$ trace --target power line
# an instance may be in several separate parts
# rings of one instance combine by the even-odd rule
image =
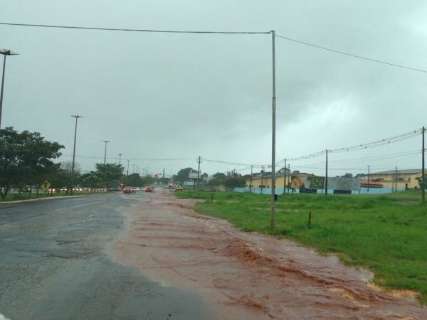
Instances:
[[[402,69],[423,73],[427,73],[426,69],[399,64],[383,60],[360,55],[349,52],[328,47],[318,44],[300,40],[279,34],[276,34],[278,38],[280,38],[287,41],[314,48],[350,57],[361,60],[370,62],[389,66]]]
[[[285,159],[289,161],[297,161],[302,160],[315,158],[320,156],[324,154],[326,152],[324,151],[321,151],[317,152],[305,155],[292,158],[286,158],[281,160],[284,161]]]
[[[329,161],[331,162],[354,161],[377,161],[394,159],[408,156],[421,154],[421,150],[413,150],[411,151],[399,152],[387,154],[377,155],[365,156],[363,157],[347,158],[333,159]]]
[[[128,28],[96,27],[71,25],[61,25],[39,24],[4,22],[0,22],[0,25],[16,27],[39,28],[84,30],[103,31],[126,32],[162,33],[175,34],[203,34],[242,35],[262,35],[271,34],[272,31],[225,31],[203,30],[178,30],[156,29],[146,28],[148,29]],[[326,46],[306,41],[293,38],[277,33],[276,36],[281,39],[291,42],[310,47],[342,55],[361,60],[384,65],[416,72],[427,73],[426,69],[395,63],[380,59],[368,57],[353,53],[328,47]]]
[[[338,153],[349,152],[368,149],[378,147],[385,145],[396,143],[401,141],[409,139],[420,134],[422,129],[418,129],[414,130],[399,135],[374,141],[367,143],[332,149],[328,149],[328,153]],[[325,150],[293,158],[286,158],[282,159],[282,161],[286,160],[291,161],[296,161],[315,158],[325,154]]]
[[[261,167],[266,165],[260,164],[252,164],[244,163],[234,162],[219,160],[215,160],[207,159],[203,158],[203,161],[213,163],[223,164],[235,166],[245,166],[250,168],[250,166],[257,167]]]
[[[71,25],[60,25],[38,24],[21,23],[5,22],[0,22],[0,25],[20,27],[42,28],[63,29],[88,30],[101,31],[108,31],[131,32],[160,33],[179,34],[212,34],[235,35],[255,35],[270,34],[272,31],[265,31],[261,32],[257,31],[222,31],[200,30],[174,30],[152,29],[146,29],[124,28],[100,27],[81,26]]]
[[[343,147],[334,149],[328,149],[330,153],[337,153],[353,151],[360,150],[377,147],[402,141],[411,138],[420,134],[422,129],[419,129],[408,132],[395,136],[378,140],[364,144],[355,145],[347,147]]]
[[[127,160],[134,161],[191,161],[194,159],[186,158],[130,158]],[[85,159],[91,159],[95,160],[99,159],[103,159],[103,157],[97,156],[80,155],[75,157]],[[109,159],[116,160],[120,160],[120,157],[109,157]],[[73,155],[69,155],[68,154],[64,155],[61,156],[65,157],[70,157]]]

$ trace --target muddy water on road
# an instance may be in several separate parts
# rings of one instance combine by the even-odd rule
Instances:
[[[427,319],[427,309],[420,306],[414,298],[380,290],[368,284],[372,276],[369,272],[359,270],[342,265],[336,257],[320,255],[291,241],[276,239],[262,235],[245,233],[236,230],[224,221],[199,215],[192,210],[193,200],[179,200],[165,191],[158,191],[144,197],[128,216],[128,229],[117,243],[115,250],[115,258],[118,262],[139,268],[146,276],[167,286],[173,286],[192,290],[205,299],[218,319],[373,319],[377,320],[386,319],[418,320]]]

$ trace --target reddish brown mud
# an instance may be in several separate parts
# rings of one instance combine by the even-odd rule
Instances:
[[[146,195],[128,216],[128,229],[116,245],[115,256],[118,262],[139,268],[146,276],[165,285],[193,290],[205,299],[214,311],[217,319],[328,319],[422,320],[427,318],[427,308],[420,306],[416,299],[407,294],[399,294],[378,289],[368,282],[373,276],[368,272],[345,266],[334,256],[322,256],[313,251],[288,240],[281,240],[266,236],[238,231],[222,220],[199,215],[191,209],[194,203],[192,200],[180,200],[165,191],[158,191]]]

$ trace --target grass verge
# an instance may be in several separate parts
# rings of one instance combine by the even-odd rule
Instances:
[[[218,193],[183,191],[177,197],[205,199],[205,201],[198,204],[196,210],[204,214],[226,219],[243,231],[253,231],[292,238],[306,245],[317,248],[322,253],[337,253],[345,263],[367,267],[375,273],[375,283],[388,288],[413,290],[419,292],[421,303],[427,304],[427,206],[421,205],[419,193],[410,192],[382,195],[329,196],[304,194],[292,194],[280,197],[277,203],[277,226],[274,232],[270,229],[270,197],[265,195],[242,193]],[[310,210],[312,214],[311,228],[308,225],[308,217]]]

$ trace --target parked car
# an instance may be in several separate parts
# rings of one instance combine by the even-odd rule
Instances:
[[[148,186],[144,188],[144,192],[153,192],[153,188],[150,186]]]

